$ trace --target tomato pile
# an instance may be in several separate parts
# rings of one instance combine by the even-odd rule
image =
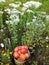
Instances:
[[[13,54],[14,58],[16,58],[18,60],[22,60],[23,61],[28,59],[30,55],[28,53],[28,46],[19,46],[21,47],[16,47],[14,50]]]

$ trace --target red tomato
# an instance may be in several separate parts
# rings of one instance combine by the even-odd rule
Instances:
[[[17,46],[14,50],[14,52],[17,52],[19,49]]]
[[[16,59],[17,58],[19,57],[19,54],[16,52],[14,52],[13,55]]]
[[[18,47],[20,51],[21,47],[21,46]]]
[[[25,53],[25,59],[28,59],[29,58],[29,54],[27,53]]]
[[[24,49],[24,46],[21,46],[21,49]]]
[[[20,57],[16,59],[18,60],[23,60],[20,58]]]
[[[24,54],[28,51],[25,49],[21,49],[21,53]]]
[[[28,51],[28,46],[24,45],[26,46],[21,46],[21,49],[25,49],[24,48]]]
[[[24,47],[28,52],[28,46],[24,46]]]
[[[21,54],[18,59],[19,60],[20,60],[24,61],[25,59],[25,58],[24,54]]]
[[[21,53],[20,49],[18,52],[19,56]]]

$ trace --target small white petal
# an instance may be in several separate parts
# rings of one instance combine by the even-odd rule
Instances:
[[[9,20],[10,24],[13,24],[13,21],[10,20],[10,22]]]
[[[36,19],[32,19],[33,22],[37,20]]]
[[[21,12],[21,15],[24,15],[24,12]]]
[[[1,45],[0,43],[1,47],[4,47],[4,44],[2,42]]]
[[[31,10],[29,9],[26,11],[29,12],[29,13],[34,11]]]
[[[0,30],[2,33],[3,31],[3,29]]]
[[[8,22],[10,21],[6,21],[6,24],[10,23]]]
[[[47,39],[49,39],[48,35],[46,38]]]
[[[28,25],[30,25],[29,21],[27,24]]]
[[[34,16],[32,17],[36,19],[38,17]]]
[[[49,15],[46,15],[46,20],[49,21]]]

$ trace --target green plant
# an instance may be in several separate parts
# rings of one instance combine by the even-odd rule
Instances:
[[[23,36],[22,37],[22,45],[25,45],[28,44],[26,45],[34,47],[39,44],[40,46],[40,43],[43,44],[41,43],[45,41],[43,36],[41,35],[44,33],[45,29],[45,25],[44,21],[45,15],[43,15],[39,13],[34,12],[33,16],[31,17],[33,17],[31,22],[31,20],[28,22],[26,22],[26,29],[27,29]],[[29,16],[30,16],[30,15],[29,14]]]
[[[4,50],[2,51],[0,51],[0,64],[2,65],[6,64],[4,65],[10,65],[11,64],[11,60],[10,57],[12,53],[13,52],[9,52],[9,50],[5,50],[7,51]]]
[[[38,65],[38,62],[37,61],[33,61],[32,65]]]

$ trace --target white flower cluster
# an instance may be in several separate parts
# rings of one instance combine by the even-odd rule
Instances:
[[[40,22],[43,21],[39,19],[39,21],[37,21],[37,19],[38,17],[34,15],[32,18],[32,21],[31,22],[27,22],[26,24],[28,27],[31,23],[34,27],[34,24],[37,28],[42,29],[41,32],[44,30],[45,30],[45,26],[44,22]]]
[[[21,5],[19,4],[17,4],[11,3],[8,5],[11,6],[15,8],[17,8]]]
[[[10,14],[17,14],[21,12],[15,8],[13,8],[10,12]]]
[[[10,23],[11,24],[16,23],[16,25],[19,21],[19,15],[17,14],[21,13],[15,8],[11,9],[8,8],[4,10],[7,11],[10,15],[10,19],[12,20],[6,21],[6,24]]]
[[[12,15],[10,16],[11,20],[7,21],[6,20],[6,24],[10,23],[11,24],[15,23],[16,25],[19,21],[19,16],[16,16]]]
[[[10,13],[10,9],[8,8],[3,11],[6,11],[9,15]]]
[[[11,9],[8,8],[4,10],[7,11],[8,14],[17,14],[21,12],[15,8]]]
[[[42,3],[33,1],[29,1],[25,3],[22,5],[26,8],[30,8],[28,7],[35,6],[33,7],[37,8],[42,5]]]
[[[5,2],[5,0],[0,0],[0,2]]]

